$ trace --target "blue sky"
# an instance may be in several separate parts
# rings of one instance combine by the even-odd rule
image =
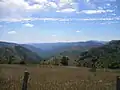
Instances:
[[[93,3],[88,0],[84,1],[84,0],[73,1],[61,0],[21,0],[2,0],[4,1],[0,1],[0,40],[5,41],[7,41],[19,43],[32,43],[53,42],[66,42],[77,41],[96,40],[100,40],[104,41],[111,40],[116,40],[120,39],[120,16],[116,13],[115,12],[115,8],[108,3],[104,5],[102,4],[99,6]]]

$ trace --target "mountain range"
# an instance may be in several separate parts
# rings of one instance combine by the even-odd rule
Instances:
[[[66,42],[52,43],[36,43],[28,44],[34,46],[36,48],[37,48],[41,49],[39,53],[39,54],[43,54],[41,55],[43,58],[47,57],[45,58],[49,58],[49,57],[57,55],[64,52],[79,51],[79,52],[83,51],[92,47],[95,47],[103,45],[108,42],[102,41],[87,41],[85,42]]]
[[[69,56],[72,58],[70,59],[75,59],[81,52],[89,49],[95,47],[101,46],[105,44],[107,42],[99,41],[94,41],[78,42],[66,42],[62,43],[64,42],[56,43],[37,43],[23,44],[19,44],[15,43],[7,42],[0,41],[0,58],[2,59],[0,59],[2,63],[8,63],[11,57],[12,57],[12,61],[11,61],[12,63],[19,62],[22,60],[28,63],[28,62],[33,63],[38,63],[40,60],[47,59],[47,60],[54,56],[65,55]]]

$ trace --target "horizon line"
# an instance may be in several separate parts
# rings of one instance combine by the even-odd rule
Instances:
[[[18,44],[40,44],[41,43],[41,44],[54,43],[72,43],[83,42],[87,42],[91,41],[96,42],[105,42],[114,41],[112,40],[85,40],[73,41],[61,41],[51,42],[25,42],[21,43],[23,42],[10,41],[0,40],[0,42],[15,43]]]

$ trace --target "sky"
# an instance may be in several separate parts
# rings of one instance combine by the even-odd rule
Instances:
[[[113,2],[115,2],[115,0],[111,0],[111,2],[109,2],[105,3],[105,0],[101,0],[102,2],[98,4],[92,0],[0,0],[0,41],[4,41],[20,43],[33,43],[64,42],[73,42],[80,41],[97,40],[102,41],[115,40],[119,40],[120,38],[120,19],[119,10],[117,10],[117,4]]]

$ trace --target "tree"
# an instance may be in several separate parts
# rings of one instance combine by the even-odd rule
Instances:
[[[65,66],[68,66],[68,62],[69,58],[67,56],[63,56],[61,60],[61,64]]]
[[[8,62],[8,64],[10,64],[15,60],[14,56],[9,56],[8,59],[9,57]]]
[[[59,60],[55,57],[53,58],[54,64],[55,65],[59,65]]]
[[[98,59],[98,57],[93,57],[91,61],[92,61],[92,71],[95,72],[96,72],[96,63]]]
[[[81,65],[81,60],[79,58],[78,60],[74,60],[77,67],[78,65],[78,67],[83,65]]]

